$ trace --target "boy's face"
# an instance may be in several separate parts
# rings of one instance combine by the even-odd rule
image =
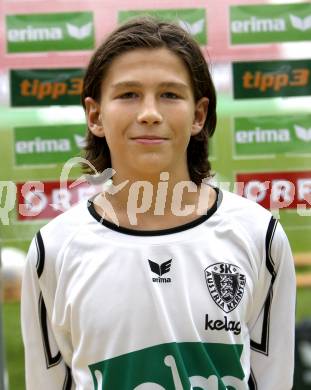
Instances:
[[[89,128],[92,133],[99,137],[105,137],[110,150],[112,165],[118,175],[130,178],[134,176],[146,177],[163,171],[167,171],[179,177],[189,178],[187,164],[187,147],[191,136],[199,133],[203,127],[207,113],[208,99],[203,97],[199,102],[195,103],[189,73],[182,60],[173,52],[165,48],[158,49],[136,49],[123,54],[115,58],[110,66],[102,83],[101,98],[99,104],[91,98],[86,98],[86,109]]]

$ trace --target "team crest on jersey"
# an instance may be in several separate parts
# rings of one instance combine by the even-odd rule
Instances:
[[[228,313],[236,308],[242,299],[246,282],[246,276],[240,273],[240,268],[235,265],[221,262],[210,266],[205,269],[205,276],[208,289],[214,301],[224,312]]]

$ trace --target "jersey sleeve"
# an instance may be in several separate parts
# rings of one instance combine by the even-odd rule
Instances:
[[[26,386],[27,390],[69,390],[73,389],[70,369],[65,363],[59,350],[52,331],[50,319],[51,315],[47,311],[44,298],[40,286],[40,277],[43,270],[44,258],[44,248],[40,231],[33,240],[30,247],[28,254],[23,278],[21,302],[21,313],[22,331],[25,353]]]
[[[251,373],[249,383],[250,390],[291,390],[293,385],[294,352],[295,314],[296,284],[293,258],[288,240],[280,224],[272,216],[267,231],[265,241],[265,257],[260,270],[257,294],[254,299],[254,306],[253,317],[250,324],[251,364]]]

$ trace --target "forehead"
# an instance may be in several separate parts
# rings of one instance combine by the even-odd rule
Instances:
[[[191,78],[187,67],[181,58],[172,51],[166,48],[159,48],[155,49],[134,49],[120,55],[115,58],[110,65],[103,79],[103,85],[107,87],[123,81],[135,81],[144,82],[153,81],[153,83],[158,82],[182,82],[190,87],[191,87]]]

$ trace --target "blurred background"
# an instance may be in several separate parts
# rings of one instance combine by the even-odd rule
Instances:
[[[53,0],[2,0],[0,4],[0,156],[0,241],[1,248],[0,301],[0,389],[25,390],[23,351],[20,327],[20,287],[26,253],[31,239],[41,226],[79,200],[90,196],[95,191],[85,183],[70,188],[70,183],[81,176],[77,160],[72,161],[69,182],[60,187],[60,175],[65,162],[79,155],[84,143],[85,120],[79,97],[81,91],[83,72],[93,50],[114,27],[131,17],[146,13],[177,22],[197,39],[209,64],[218,94],[218,125],[210,146],[210,153],[215,179],[219,186],[247,197],[270,209],[280,220],[288,236],[294,255],[297,273],[296,348],[295,390],[311,389],[311,183],[311,1],[218,0],[117,0]]]

